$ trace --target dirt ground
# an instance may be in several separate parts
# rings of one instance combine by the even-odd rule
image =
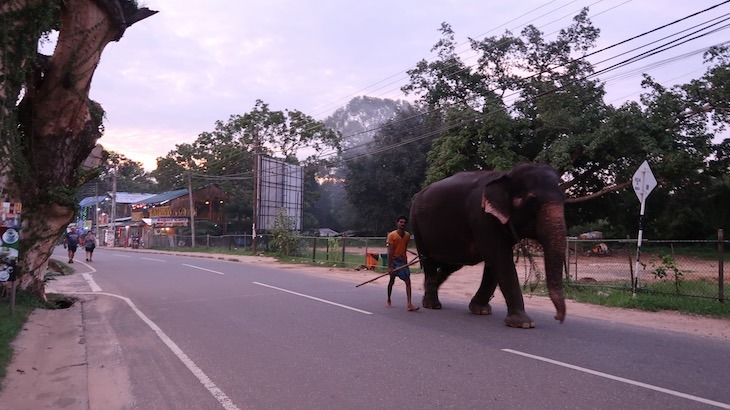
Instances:
[[[0,408],[6,409],[57,408],[89,408],[89,391],[99,394],[99,389],[110,388],[97,377],[89,377],[87,343],[84,337],[82,310],[78,303],[68,309],[58,310],[37,309],[33,313],[14,345],[15,353],[0,390]],[[586,317],[676,332],[689,333],[705,337],[730,340],[730,320],[715,319],[669,312],[647,312],[635,310],[609,308],[573,302],[568,299],[566,325],[570,325],[571,317]],[[354,285],[361,283],[380,275],[374,271],[279,264],[273,258],[244,256],[189,254],[193,256],[275,266],[304,274],[321,276],[349,282]],[[439,294],[464,301],[464,310],[478,286],[481,273],[481,265],[465,268],[453,274],[441,287]],[[89,291],[81,274],[75,274],[53,281],[56,288],[46,289],[50,292],[61,293],[65,290]],[[538,310],[554,312],[554,307],[547,297],[525,296],[527,313]],[[414,302],[418,307],[423,293],[423,275],[413,274]],[[405,308],[403,285],[399,283],[394,291],[394,308]],[[383,290],[383,306],[385,302],[387,281],[385,277],[364,286],[377,286]],[[498,291],[493,301],[494,305],[505,303]],[[114,249],[118,251],[161,253],[155,251]],[[98,257],[103,257],[103,248]]]

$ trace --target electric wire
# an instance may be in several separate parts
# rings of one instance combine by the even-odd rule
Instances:
[[[692,33],[697,35],[693,37],[689,35],[683,36],[684,41],[674,40],[640,54],[631,57],[610,66],[597,71],[587,78],[592,78],[596,77],[600,74],[607,74],[612,71],[668,50],[682,44],[686,43],[727,28],[727,25],[703,34],[698,34],[703,28]],[[728,0],[661,26],[593,52],[571,61],[570,63],[592,56],[653,33],[713,9],[730,2],[730,0]],[[648,68],[655,68],[696,55],[701,50],[695,50],[676,57],[672,57],[650,65],[645,66],[640,69],[635,69],[630,72],[607,77],[606,82],[615,80],[621,78],[626,78],[641,70]],[[374,151],[369,152],[369,155],[373,155],[429,137],[454,127],[454,126],[437,129],[421,136],[417,136],[391,145],[378,148]],[[655,43],[665,40],[689,29],[685,29],[681,31],[623,53],[604,59],[593,65],[599,65]],[[372,128],[348,135],[342,139],[345,140],[369,133],[374,133],[383,128],[383,125]],[[368,155],[368,153],[364,153],[359,155],[334,161],[336,165],[344,162],[358,159]],[[351,151],[372,145],[372,141],[347,148],[341,152]],[[416,117],[433,113],[433,111],[429,111],[425,113],[420,113],[414,116],[403,119],[402,121],[410,120]],[[694,26],[698,27],[711,21],[727,16],[723,15]],[[323,155],[322,158],[326,158],[335,154],[329,154]],[[613,9],[627,3],[625,2],[611,8]],[[488,112],[480,115],[482,117],[490,114]],[[479,118],[474,118],[471,120],[476,120]],[[677,43],[672,46],[671,43]],[[524,79],[527,80],[533,76]]]

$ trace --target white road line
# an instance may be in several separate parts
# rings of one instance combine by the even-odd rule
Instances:
[[[146,257],[142,257],[139,259],[149,260],[151,261],[166,262],[166,260],[151,258]]]
[[[314,300],[325,303],[340,307],[351,310],[361,313],[369,315],[373,313],[366,311],[362,310],[352,307],[344,305],[323,299],[295,292],[281,288],[265,284],[258,282],[252,282],[255,284],[266,287],[278,290],[284,292],[299,296]]]
[[[226,394],[214,384],[210,378],[187,356],[177,344],[164,333],[164,331],[145,315],[142,311],[138,309],[130,299],[119,295],[107,293],[93,293],[96,295],[104,295],[118,298],[126,302],[131,308],[157,335],[162,341],[193,374],[223,407],[225,410],[238,410],[238,408]],[[86,294],[89,292],[76,292],[82,294]]]
[[[206,268],[200,267],[193,265],[183,263],[182,265],[197,269],[214,273],[221,275],[224,275],[224,273],[213,270],[208,269]]]
[[[115,253],[117,254],[113,254],[114,256],[123,257],[129,258],[133,257],[131,255],[127,255],[121,254]]]
[[[502,349],[502,351],[523,356],[564,367],[617,381],[636,386],[679,397],[709,405],[725,409],[730,409],[730,404],[715,401],[687,394],[628,379],[569,364],[562,362],[510,349]]]
[[[91,288],[92,292],[101,292],[102,290],[96,283],[91,274],[92,273],[85,273],[81,275],[85,278],[85,279],[90,288]]]

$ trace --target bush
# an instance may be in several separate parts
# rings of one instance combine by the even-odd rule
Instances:
[[[279,214],[275,219],[275,223],[271,233],[271,241],[270,245],[273,251],[279,254],[289,256],[300,256],[301,254],[300,243],[293,230],[294,226],[294,218],[287,215],[286,209],[282,208]]]

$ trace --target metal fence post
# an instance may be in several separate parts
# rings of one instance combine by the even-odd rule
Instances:
[[[342,243],[341,260],[344,264],[345,261],[346,245],[345,246],[346,238],[343,234],[342,239]]]
[[[718,299],[720,302],[724,302],[724,238],[723,229],[718,229],[718,277],[719,281],[718,295]]]
[[[316,250],[317,242],[317,238],[316,236],[312,238],[312,262],[316,262]]]

